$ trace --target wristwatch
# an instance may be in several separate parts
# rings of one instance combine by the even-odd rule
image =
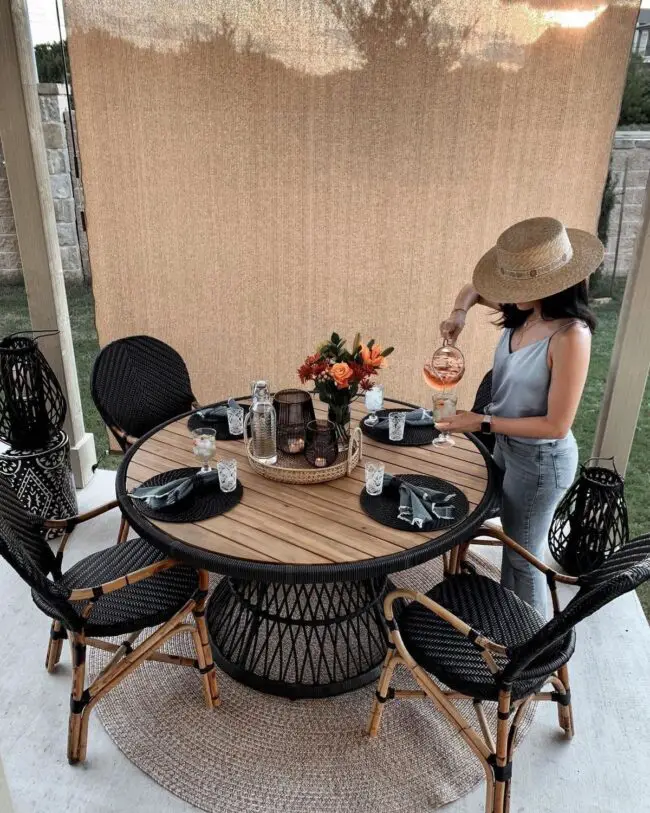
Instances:
[[[481,433],[486,434],[492,434],[492,414],[488,414],[484,415],[481,424]]]

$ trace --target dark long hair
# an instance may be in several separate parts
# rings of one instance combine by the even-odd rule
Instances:
[[[566,318],[578,319],[586,324],[592,334],[596,330],[597,318],[589,305],[587,281],[583,281],[571,287],[541,300],[541,315],[544,320],[550,320]],[[524,324],[532,311],[528,310],[520,310],[515,304],[501,304],[501,316],[497,322],[499,326],[504,328],[515,329]]]

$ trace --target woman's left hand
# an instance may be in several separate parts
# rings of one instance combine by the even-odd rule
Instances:
[[[483,416],[477,413],[460,411],[455,415],[441,421],[435,422],[435,427],[441,431],[462,433],[465,432],[476,432],[480,431]]]

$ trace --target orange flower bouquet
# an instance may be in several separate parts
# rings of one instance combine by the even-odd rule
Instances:
[[[328,404],[328,417],[336,426],[340,450],[347,449],[349,441],[350,403],[360,394],[372,388],[374,377],[387,365],[386,358],[392,353],[394,348],[390,347],[384,350],[372,339],[364,346],[358,333],[354,340],[351,351],[346,348],[346,340],[333,333],[330,339],[320,346],[315,353],[309,356],[297,371],[302,384],[312,381],[320,400]]]

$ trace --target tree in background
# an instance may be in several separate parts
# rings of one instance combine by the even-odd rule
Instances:
[[[39,44],[34,47],[39,82],[44,83],[63,83],[65,80],[65,68],[62,50],[60,43],[51,43]],[[65,65],[68,61],[67,42],[63,42],[63,49],[65,56]]]
[[[641,55],[633,54],[629,63],[625,86],[620,111],[619,125],[642,125],[650,123],[650,68],[645,64]]]
[[[607,246],[608,238],[610,215],[615,202],[615,192],[616,178],[612,173],[611,166],[607,175],[606,182],[603,193],[597,231],[599,238],[605,247]],[[600,291],[601,285],[603,280],[604,262],[599,267],[591,276],[589,282],[590,293],[597,295]]]

